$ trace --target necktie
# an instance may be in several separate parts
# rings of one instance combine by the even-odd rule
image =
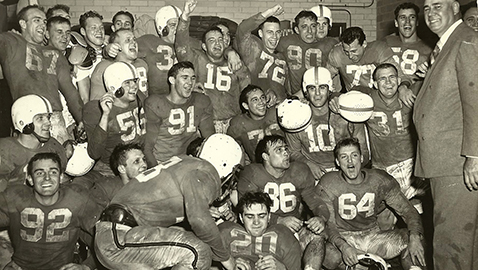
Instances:
[[[438,45],[436,45],[430,56],[430,65],[434,65],[433,64],[438,56],[441,50],[440,49]]]

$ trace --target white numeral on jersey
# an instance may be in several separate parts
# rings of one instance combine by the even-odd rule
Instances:
[[[352,193],[347,193],[339,196],[338,201],[338,210],[339,214],[343,219],[350,220],[354,219],[357,215],[358,212],[365,212],[365,217],[369,217],[374,214],[375,202],[375,193],[365,193],[361,200],[355,205],[356,199],[356,195]]]
[[[139,90],[147,95],[148,86],[147,75],[146,69],[143,67],[136,67],[136,70],[138,74],[139,78]]]
[[[272,182],[268,182],[264,187],[264,192],[269,194],[270,198],[273,200],[273,204],[271,208],[271,212],[275,212],[280,209],[283,213],[287,213],[295,210],[297,203],[297,198],[292,192],[296,190],[295,186],[291,183],[282,183],[280,184]]]
[[[28,70],[37,71],[43,71],[43,59],[46,60],[51,57],[51,61],[47,69],[47,73],[50,74],[56,75],[56,65],[59,55],[58,51],[48,50],[44,50],[43,53],[44,58],[42,58],[36,47],[27,43],[26,48],[26,60],[25,65]]]
[[[158,54],[163,56],[163,60],[160,62],[156,62],[156,67],[160,70],[164,70],[168,71],[173,65],[177,60],[174,53],[172,48],[169,46],[163,45],[159,45],[156,51]]]
[[[408,75],[412,75],[416,72],[417,68],[417,64],[416,63],[420,57],[420,53],[416,50],[412,49],[407,49],[402,53],[401,58],[401,62],[398,55],[394,55],[393,57],[395,61],[399,64],[404,74]],[[399,47],[392,47],[392,49],[395,53],[399,53],[401,52],[401,48]]]
[[[23,226],[28,229],[33,229],[33,230],[20,230],[20,235],[23,240],[30,242],[37,242],[42,239],[45,222],[45,213],[39,208],[25,208],[20,214],[20,221]],[[67,227],[71,223],[72,213],[68,208],[60,208],[58,209],[54,209],[48,213],[47,220],[54,220],[51,224],[46,227],[46,233],[45,242],[61,242],[69,240],[69,230],[61,231],[61,234],[55,234],[55,230],[61,230]],[[30,233],[33,231],[33,234]]]
[[[319,124],[314,131],[313,125],[309,125],[306,130],[309,142],[309,152],[329,151],[333,151],[336,144],[334,132],[334,128],[325,124]],[[324,138],[324,134],[327,134],[328,132],[329,145],[326,145]],[[317,136],[317,142],[316,138]]]
[[[196,127],[194,124],[194,107],[193,105],[187,108],[188,121],[188,125],[186,129],[185,129],[186,121],[186,115],[182,108],[177,108],[170,110],[169,121],[172,125],[174,125],[177,127],[170,127],[168,128],[168,132],[172,135],[176,135],[184,133],[184,129],[186,132],[196,132]]]
[[[205,84],[204,85],[205,88],[210,89],[215,89],[215,88],[220,91],[229,91],[231,86],[231,78],[228,74],[232,74],[232,73],[227,66],[225,67],[219,67],[213,64],[209,63],[206,65],[207,69],[207,80]],[[216,79],[214,83],[214,75],[216,75]]]
[[[288,58],[295,61],[296,63],[289,66],[293,70],[299,70],[304,65],[307,70],[311,67],[317,66],[321,66],[322,60],[322,52],[320,49],[316,48],[308,48],[305,52],[304,56],[305,58],[303,63],[302,54],[302,49],[300,46],[294,45],[290,45],[287,49]],[[311,60],[313,55],[315,55],[316,61],[315,65],[311,63]]]
[[[138,108],[136,108],[132,111],[125,112],[116,116],[117,122],[122,132],[123,131],[124,132],[131,128],[131,132],[128,134],[123,134],[121,137],[122,141],[127,142],[133,140],[136,136],[137,135],[142,136],[145,132],[145,130],[141,128],[139,124],[138,113]],[[144,112],[143,108],[142,110],[141,108],[141,116],[143,116]],[[144,123],[143,118],[142,121]]]
[[[276,232],[270,231],[265,233],[259,237],[254,237],[254,243],[250,235],[244,231],[237,229],[232,229],[230,233],[231,238],[235,239],[231,243],[231,253],[239,253],[242,255],[263,254],[276,253],[276,249],[278,236]]]
[[[286,63],[284,60],[276,59],[272,56],[263,51],[262,50],[260,58],[263,60],[267,60],[267,61],[262,70],[258,75],[258,78],[267,78],[268,76],[268,71],[271,66],[275,63],[276,67],[274,67],[272,76],[271,80],[276,82],[282,85],[284,85],[285,79],[285,70],[284,68]]]
[[[166,169],[172,166],[177,164],[183,160],[175,155],[168,160],[153,167],[136,176],[136,179],[140,182],[146,182],[150,180],[156,176],[160,174],[161,170]]]
[[[384,112],[377,111],[373,111],[372,119],[380,118],[380,119],[377,123],[377,124],[380,129],[378,132],[373,132],[378,136],[386,136],[390,135],[392,128],[393,127],[389,126],[388,117]],[[393,112],[392,116],[396,121],[396,127],[397,129],[396,134],[403,134],[407,132],[404,128],[402,114],[400,110]]]
[[[369,77],[369,81],[367,83],[368,87],[372,88],[373,86],[373,81],[372,74],[375,69],[375,65],[374,64],[370,64],[368,65],[347,65],[346,68],[346,73],[349,74],[354,74],[354,78],[353,81],[350,86],[351,87],[360,85],[360,80],[362,76],[362,75],[366,76],[365,73]]]

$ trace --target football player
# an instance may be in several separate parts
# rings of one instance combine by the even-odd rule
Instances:
[[[237,208],[239,212],[239,217],[244,226],[233,222],[224,222],[218,226],[222,237],[226,247],[229,247],[231,254],[236,260],[237,269],[269,269],[274,270],[278,269],[297,270],[301,269],[301,251],[299,243],[290,230],[284,226],[279,224],[271,225],[269,223],[271,216],[270,210],[273,203],[268,194],[263,192],[248,192],[243,195],[239,201]]]
[[[463,21],[470,27],[476,31],[478,32],[478,9],[477,7],[478,3],[475,1],[471,1],[466,5],[462,6]]]
[[[107,92],[103,80],[103,76],[105,69],[115,61],[121,61],[134,65],[138,74],[139,82],[138,86],[143,95],[148,96],[148,77],[147,79],[148,65],[143,59],[138,58],[138,45],[132,30],[128,29],[119,29],[115,32],[111,33],[109,41],[110,44],[118,44],[121,49],[113,60],[111,59],[102,59],[98,64],[91,75],[91,87],[89,96],[90,100],[98,100]]]
[[[328,55],[330,51],[338,41],[332,38],[317,38],[317,32],[318,17],[313,11],[307,10],[303,10],[298,13],[294,20],[295,24],[294,29],[295,33],[282,38],[279,43],[277,50],[281,52],[286,56],[291,84],[291,93],[300,97],[303,98],[301,88],[302,78],[305,71],[311,67],[324,67],[328,60]]]
[[[190,16],[195,9],[197,4],[197,0],[186,0],[184,11],[180,17],[175,43],[177,56],[180,61],[191,61],[196,69],[197,80],[204,92],[211,100],[212,104],[215,129],[217,133],[226,133],[230,121],[232,117],[240,113],[240,110],[238,102],[241,90],[245,88],[250,82],[250,75],[247,67],[243,64],[240,69],[234,72],[229,69],[225,54],[225,46],[222,31],[216,27],[210,28],[204,32],[201,46],[203,50],[195,50],[190,46],[189,39],[189,32]]]
[[[236,36],[238,51],[248,67],[251,74],[251,82],[264,90],[268,99],[268,105],[270,107],[284,100],[290,93],[289,79],[285,56],[276,50],[278,44],[281,38],[280,20],[275,17],[283,14],[283,9],[281,5],[275,5],[275,6],[253,16],[241,22],[238,27]],[[260,38],[250,33],[257,28],[259,28],[258,33]]]
[[[161,269],[167,267],[173,267],[179,269],[209,269],[211,262],[211,255],[214,260],[220,261],[227,270],[233,270],[236,264],[228,249],[224,246],[218,229],[209,212],[209,205],[221,195],[229,194],[235,168],[242,158],[240,146],[229,136],[222,134],[213,134],[200,146],[199,158],[182,155],[173,157],[169,160],[145,171],[132,180],[119,191],[102,215],[101,222],[97,223],[95,243],[98,258],[102,264],[111,269]],[[193,232],[172,226],[185,220]]]
[[[255,162],[255,150],[258,142],[266,135],[284,135],[278,124],[275,108],[267,108],[267,99],[263,90],[259,86],[249,85],[240,93],[239,102],[241,107],[242,113],[232,118],[227,134],[234,138],[240,143],[251,162]]]
[[[271,224],[281,224],[290,229],[293,233],[297,233],[301,246],[304,251],[304,264],[305,269],[313,269],[320,270],[317,265],[321,266],[323,256],[315,252],[319,246],[324,245],[324,236],[321,234],[325,226],[325,218],[320,216],[315,216],[305,220],[302,215],[301,206],[302,202],[305,202],[309,209],[316,213],[316,208],[325,207],[321,203],[321,199],[314,196],[314,178],[307,165],[299,161],[291,162],[289,150],[284,137],[276,135],[266,136],[258,143],[256,150],[256,162],[246,166],[239,176],[237,192],[240,200],[246,192],[257,192],[259,191],[268,193],[273,202],[271,209]]]
[[[406,105],[411,108],[416,97],[413,93],[419,90],[423,81],[417,76],[416,72],[419,71],[418,67],[423,64],[428,64],[428,59],[432,49],[423,41],[417,36],[417,29],[419,18],[419,7],[413,3],[407,2],[397,6],[394,12],[395,14],[395,25],[398,29],[398,36],[394,34],[385,37],[385,41],[391,48],[394,54],[394,59],[398,64],[397,68],[400,68],[406,78],[412,82],[412,86],[409,88],[414,92],[409,92],[410,96],[404,99]]]
[[[75,246],[79,238],[80,230],[87,233],[92,237],[94,225],[101,212],[101,208],[93,201],[85,190],[71,185],[64,186],[59,184],[63,171],[60,158],[56,153],[46,152],[34,155],[30,160],[27,167],[29,186],[22,184],[9,186],[4,192],[0,193],[0,227],[8,227],[14,249],[12,260],[4,269],[12,270],[23,269],[69,269],[82,270],[95,269],[95,264],[93,259],[90,255],[81,265],[73,263]]]
[[[0,33],[0,64],[2,67],[4,76],[8,83],[13,100],[29,94],[40,94],[50,102],[54,111],[52,114],[52,134],[61,143],[69,139],[65,121],[62,115],[62,106],[58,90],[63,94],[67,102],[68,107],[76,122],[80,131],[84,129],[82,121],[82,108],[83,104],[77,90],[71,82],[69,63],[60,51],[49,46],[43,46],[43,40],[46,30],[46,20],[45,13],[37,6],[27,6],[18,13],[19,23],[21,27],[21,35],[10,32]]]
[[[200,136],[207,137],[215,133],[212,115],[212,105],[210,99],[206,95],[193,91],[196,80],[195,70],[192,62],[178,62],[168,71],[168,78],[170,86],[170,90],[169,94],[153,95],[147,98],[145,102],[145,107],[147,131],[145,138],[145,152],[149,167],[158,165],[158,161],[165,161],[176,155],[186,154],[186,148],[192,141]]]
[[[114,33],[115,32],[120,29],[124,29],[133,30],[134,26],[134,15],[127,11],[120,10],[113,16],[112,20],[113,26],[112,24],[111,29]]]
[[[360,148],[360,144],[356,138],[346,138],[337,142],[334,152],[340,171],[330,172],[324,175],[315,190],[325,202],[329,210],[330,216],[327,223],[328,239],[326,246],[324,266],[328,269],[351,267],[358,264],[358,254],[371,253],[386,259],[391,259],[401,254],[402,265],[404,269],[423,269],[419,266],[425,266],[424,249],[422,242],[423,230],[420,217],[417,212],[402,193],[399,186],[392,176],[381,170],[362,168],[363,157]],[[407,228],[387,231],[380,231],[377,222],[377,214],[380,209],[380,205],[384,202],[395,210],[407,222]]]
[[[109,176],[113,175],[108,165],[111,153],[115,146],[120,143],[137,142],[142,142],[145,131],[145,121],[143,104],[145,97],[139,89],[138,84],[139,78],[134,66],[125,62],[115,62],[106,68],[103,77],[108,92],[103,95],[100,100],[93,100],[87,103],[84,108],[85,125],[88,136],[88,153],[90,157],[98,161],[95,165],[95,170]]]
[[[0,191],[4,190],[9,182],[14,182],[25,183],[27,176],[27,164],[31,157],[40,152],[53,152],[58,154],[64,166],[63,170],[66,168],[67,158],[65,150],[61,144],[55,139],[51,138],[50,129],[51,125],[50,116],[53,111],[50,103],[46,98],[36,95],[26,95],[16,100],[11,108],[12,120],[14,127],[19,133],[16,137],[0,138]]]
[[[63,17],[69,20],[71,19],[70,11],[70,7],[66,5],[61,4],[57,4],[47,10],[46,14],[46,18],[48,19],[52,17],[58,16]]]
[[[352,123],[347,121],[339,114],[332,112],[329,108],[329,99],[333,90],[333,84],[330,73],[326,68],[320,67],[311,67],[304,74],[302,87],[305,98],[309,101],[309,105],[312,110],[312,118],[310,124],[302,131],[294,133],[286,133],[287,141],[290,147],[292,159],[306,163],[309,167],[315,179],[319,180],[322,175],[329,171],[336,170],[333,153],[336,142],[345,137],[358,137],[363,149],[367,149],[367,141],[364,124],[358,123]],[[363,151],[367,162],[369,155],[368,151]]]

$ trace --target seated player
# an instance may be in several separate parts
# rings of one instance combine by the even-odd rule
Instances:
[[[258,144],[256,150],[256,162],[244,167],[246,168],[241,172],[237,188],[240,200],[246,192],[257,192],[259,191],[268,193],[273,202],[271,209],[271,224],[280,224],[284,225],[294,233],[298,233],[298,238],[304,251],[304,256],[303,260],[305,269],[312,269],[321,270],[316,265],[321,265],[322,256],[315,252],[319,246],[324,245],[324,238],[321,233],[324,228],[326,219],[318,216],[307,219],[303,218],[301,206],[302,202],[305,202],[309,209],[315,213],[317,208],[323,207],[320,198],[314,197],[314,178],[307,165],[299,161],[291,162],[288,146],[282,136],[275,135],[271,136],[265,136]]]
[[[326,245],[324,266],[328,269],[351,267],[358,263],[358,254],[371,253],[386,259],[390,259],[400,255],[403,269],[423,269],[419,266],[425,266],[424,249],[422,242],[423,229],[420,217],[416,211],[401,192],[397,182],[388,174],[384,171],[375,169],[366,169],[362,168],[363,157],[361,153],[360,144],[356,138],[346,138],[337,142],[334,152],[340,171],[325,174],[316,188],[317,195],[323,199],[329,210],[330,215],[327,224],[328,241]],[[387,231],[380,231],[377,222],[377,216],[380,206],[384,202],[396,211],[407,222],[407,228]]]
[[[102,264],[111,269],[161,269],[167,267],[178,269],[210,269],[211,258],[222,263],[227,270],[233,270],[236,264],[228,249],[224,246],[218,229],[209,212],[209,205],[221,195],[229,194],[236,166],[240,162],[242,155],[240,147],[231,137],[223,134],[214,134],[205,140],[200,149],[199,158],[184,155],[173,157],[169,160],[145,171],[132,180],[119,191],[104,212],[96,228],[95,244],[98,258]],[[192,231],[185,231],[172,226],[184,221]]]
[[[292,159],[306,163],[317,181],[322,175],[329,171],[336,170],[333,152],[336,142],[343,138],[352,136],[358,137],[364,150],[365,161],[368,161],[367,141],[363,123],[352,123],[347,121],[340,115],[329,110],[329,99],[333,90],[333,84],[330,73],[326,68],[320,67],[313,67],[308,69],[304,74],[302,86],[302,90],[305,98],[309,101],[310,108],[312,109],[312,117],[310,125],[303,131],[295,133],[286,133],[287,141],[290,147]]]
[[[66,169],[67,158],[64,147],[55,139],[51,137],[50,130],[51,127],[50,116],[53,111],[49,101],[44,97],[37,95],[26,95],[16,100],[11,108],[12,116],[12,120],[14,127],[19,134],[15,137],[0,138],[0,191],[3,191],[9,183],[17,182],[24,184],[27,178],[27,165],[31,157],[40,152],[53,152],[58,154],[62,162],[63,166],[62,170]]]
[[[80,265],[73,263],[75,247],[81,231],[86,232],[92,237],[94,225],[101,212],[100,207],[91,199],[86,190],[70,185],[64,186],[60,184],[60,179],[63,172],[60,157],[54,153],[47,152],[34,155],[30,160],[27,168],[29,186],[22,184],[11,185],[4,192],[0,193],[0,227],[8,226],[14,252],[11,261],[4,269],[8,270],[29,269],[75,269],[88,270],[96,267],[91,255]]]
[[[168,79],[170,87],[170,94],[156,94],[147,98],[145,102],[145,108],[147,132],[145,136],[145,152],[149,167],[158,165],[158,161],[165,161],[176,155],[186,154],[186,148],[192,141],[200,136],[207,137],[215,132],[212,117],[212,107],[210,99],[206,95],[193,91],[196,80],[195,70],[192,62],[178,62],[168,71]]]
[[[120,143],[138,142],[142,142],[145,131],[145,127],[144,110],[142,104],[145,98],[138,86],[138,76],[134,66],[125,62],[115,62],[106,68],[103,76],[108,92],[102,96],[100,100],[92,100],[85,105],[84,110],[85,127],[88,135],[88,153],[90,157],[98,161],[93,169],[107,176],[114,176],[108,164],[111,153],[116,145]]]
[[[225,222],[219,225],[219,229],[224,242],[225,246],[230,248],[231,254],[236,260],[237,268],[245,270],[250,269],[269,269],[273,270],[278,269],[297,270],[301,269],[301,251],[299,243],[290,230],[285,226],[278,224],[270,225],[269,223],[271,216],[270,210],[273,203],[268,194],[263,192],[248,192],[243,195],[239,201],[237,208],[239,212],[239,217],[244,226],[233,222]]]
[[[266,135],[284,135],[283,131],[279,127],[277,120],[276,112],[275,108],[267,108],[267,100],[265,93],[260,87],[253,85],[249,85],[243,89],[239,98],[240,107],[243,113],[232,118],[227,133],[240,143],[251,162],[255,162],[255,150],[258,142]]]

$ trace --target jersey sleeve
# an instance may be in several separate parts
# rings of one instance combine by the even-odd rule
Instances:
[[[99,122],[102,114],[98,100],[94,100],[86,104],[84,108],[84,123],[88,138],[88,146],[87,150],[90,157],[96,160],[102,157],[103,153],[104,154],[107,137],[107,132],[99,126]]]
[[[241,172],[240,176],[239,176],[237,189],[239,198],[241,198],[244,194],[248,192],[252,192],[261,191],[260,187],[255,184],[254,182],[254,178],[255,178],[253,166],[249,166],[251,165],[245,167],[244,171]]]
[[[303,155],[301,150],[302,146],[300,139],[300,132],[294,133],[285,132],[285,137],[289,146],[291,153],[292,160],[296,161],[300,161],[304,163],[307,163],[307,158]]]
[[[251,31],[257,28],[266,19],[259,13],[251,17],[242,21],[239,25],[237,29],[236,35],[238,50],[241,56],[247,64],[253,63],[257,62],[255,58],[260,54],[261,49],[258,44],[259,40],[256,36],[252,35]]]
[[[9,217],[8,204],[7,200],[5,196],[5,192],[0,192],[0,229],[6,227],[8,227],[10,223]]]
[[[337,47],[340,46],[341,46],[339,42],[336,46],[331,49],[328,56],[328,60],[326,64],[326,68],[330,71],[332,78],[333,78],[339,74],[338,66],[339,67],[338,59],[336,59],[336,57],[339,52],[340,49],[342,49]]]
[[[353,137],[357,138],[359,140],[361,151],[363,158],[363,163],[364,165],[368,163],[370,161],[371,157],[370,149],[369,144],[370,146],[368,139],[369,139],[367,135],[364,123],[350,123],[350,125],[353,125]]]
[[[199,127],[200,132],[202,137],[206,138],[211,135],[215,133],[215,130],[213,120],[213,111],[211,101],[209,97],[205,95],[201,94],[199,95],[201,96],[200,103],[203,107],[204,105],[204,110],[200,120]]]
[[[68,108],[77,123],[82,122],[83,118],[82,114],[83,102],[80,96],[79,92],[73,84],[71,79],[70,72],[70,67],[67,60],[63,55],[59,53],[57,64],[57,75],[59,87],[60,92],[62,93],[66,100]]]
[[[175,45],[176,55],[178,60],[181,61],[189,61],[193,62],[194,56],[193,50],[190,45],[189,38],[189,33],[190,19],[187,20],[189,21],[184,21],[180,15],[176,32]]]
[[[286,270],[298,270],[302,269],[301,267],[302,251],[300,245],[298,241],[293,234],[288,228],[280,224],[276,224],[278,225],[273,225],[277,228],[277,232],[280,239],[280,242],[283,247],[285,251],[280,261],[285,265]]]
[[[146,99],[145,104],[146,125],[145,144],[144,153],[149,167],[157,165],[156,159],[153,153],[153,149],[157,138],[160,132],[160,127],[162,123],[162,119],[157,113],[156,109],[158,105],[159,97],[158,95],[152,95]]]

